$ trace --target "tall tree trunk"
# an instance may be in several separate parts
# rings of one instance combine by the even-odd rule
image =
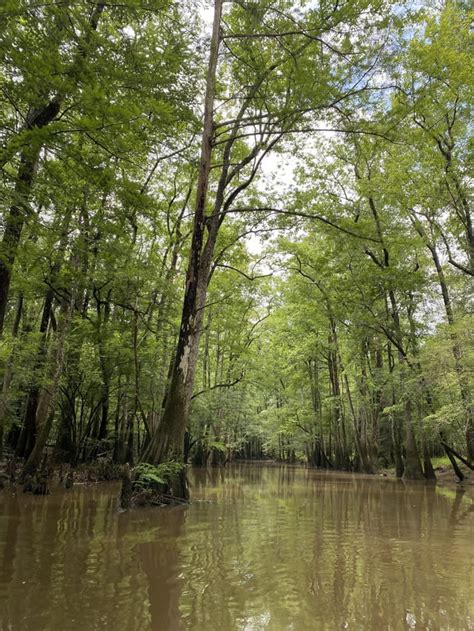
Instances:
[[[99,350],[99,360],[102,379],[100,421],[96,438],[99,442],[107,437],[109,413],[110,384],[112,372],[105,343],[107,335],[107,327],[110,317],[110,304],[111,290],[107,295],[103,309],[103,316],[100,302],[97,303],[98,346]]]
[[[423,470],[425,479],[433,481],[437,480],[435,471],[434,470],[431,459],[431,456],[427,439],[423,433],[422,438],[423,460]]]
[[[33,448],[24,467],[23,474],[24,478],[34,473],[40,463],[44,448],[46,444],[50,434],[54,418],[59,390],[59,386],[64,367],[65,347],[66,337],[69,330],[71,321],[74,304],[74,300],[72,296],[63,302],[58,326],[56,344],[51,358],[52,370],[52,374],[48,386],[42,389],[36,413],[35,424],[37,428],[37,437]]]
[[[348,399],[354,426],[354,436],[357,454],[362,466],[362,470],[366,473],[374,473],[374,468],[370,459],[370,455],[368,451],[366,442],[360,434],[360,429],[357,422],[357,416],[351,393],[347,375],[344,371],[344,380]]]
[[[54,293],[51,288],[46,293],[39,330],[41,336],[34,365],[34,377],[35,381],[31,386],[28,392],[27,396],[22,428],[16,450],[16,456],[28,458],[34,446],[37,432],[36,423],[36,415],[39,399],[40,390],[37,383],[38,375],[44,364],[46,351],[47,333],[48,327],[50,322],[53,305]]]
[[[398,361],[400,369],[400,383],[401,395],[404,399],[403,407],[404,409],[404,435],[405,459],[403,477],[406,479],[421,479],[424,477],[418,450],[415,433],[412,409],[411,393],[408,391],[407,384],[409,373],[409,368],[406,355],[403,349],[403,337],[401,327],[397,302],[394,291],[391,288],[388,293],[390,304],[390,311],[398,344]]]
[[[210,268],[210,262],[203,255],[203,245],[206,222],[205,211],[211,165],[213,126],[213,113],[218,55],[220,39],[220,26],[223,0],[214,0],[214,17],[209,62],[208,66],[200,166],[197,191],[190,258],[187,273],[185,291],[179,335],[168,395],[162,417],[143,455],[143,460],[152,463],[158,463],[174,458],[180,462],[183,458],[184,436],[188,420],[192,386],[194,382],[194,377],[199,339]],[[185,496],[186,490],[182,489]]]
[[[452,329],[455,323],[454,312],[452,306],[448,287],[437,249],[435,244],[427,239],[423,230],[422,236],[424,236],[427,246],[431,253],[436,270],[444,304],[447,320],[451,330],[450,333],[452,344],[452,350],[459,387],[462,404],[464,409],[466,426],[466,442],[468,458],[474,463],[474,404],[471,397],[470,385],[465,371],[463,366],[462,353],[461,347],[455,333]]]
[[[44,364],[45,359],[47,335],[48,327],[52,319],[54,295],[53,287],[57,279],[57,275],[61,269],[63,262],[68,239],[69,228],[72,215],[72,208],[68,208],[63,216],[57,217],[61,225],[60,239],[57,252],[49,274],[48,283],[49,288],[46,292],[39,332],[41,336],[35,363],[35,373],[39,373]],[[19,441],[17,447],[17,455],[28,458],[33,448],[36,437],[36,424],[35,420],[39,401],[39,387],[35,380],[28,393],[23,426]]]
[[[5,226],[1,245],[0,266],[0,336],[3,331],[10,286],[12,270],[23,226],[29,212],[28,206],[33,182],[41,149],[40,145],[36,142],[22,153],[14,192],[14,202],[5,218]],[[51,121],[56,116],[59,108],[51,115]]]
[[[383,387],[381,381],[381,377],[383,369],[383,355],[379,340],[376,340],[375,355],[375,365],[376,375],[373,393],[372,416],[372,435],[371,450],[373,462],[378,466],[380,451],[380,435],[379,420],[384,408],[383,399]]]
[[[347,446],[347,441],[344,414],[341,398],[340,376],[339,374],[342,370],[340,359],[337,331],[336,324],[331,311],[330,306],[328,306],[330,325],[329,342],[330,348],[328,354],[328,367],[330,379],[331,393],[333,400],[333,416],[336,440],[335,451],[335,464],[336,468],[349,469],[349,456]]]
[[[405,438],[405,464],[403,478],[411,480],[423,479],[424,477],[417,446],[414,428],[412,405],[410,397],[407,397],[404,404]]]
[[[13,373],[13,363],[14,351],[12,351],[8,359],[5,369],[0,397],[0,459],[2,458],[3,448],[3,439],[6,419],[10,385]],[[12,336],[15,340],[18,336],[19,327],[23,309],[23,294],[19,294],[17,302],[16,312],[12,330]]]
[[[391,319],[393,326],[393,337],[391,341],[396,345],[400,372],[400,391],[404,401],[404,428],[405,464],[403,476],[408,479],[418,479],[424,477],[416,441],[412,411],[412,404],[406,383],[410,370],[407,354],[404,345],[404,339],[400,319],[399,307],[394,288],[390,283],[385,290],[386,308],[388,312],[387,316]],[[380,242],[380,252],[377,256],[368,249],[365,251],[381,270],[391,270],[391,260],[390,253],[386,245],[376,202],[373,196],[369,194],[367,201],[372,214],[377,235]],[[357,166],[355,170],[356,179],[362,179]],[[367,178],[370,182],[370,168]]]

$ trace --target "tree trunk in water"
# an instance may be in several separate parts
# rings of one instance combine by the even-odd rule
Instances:
[[[336,468],[345,470],[349,469],[349,460],[347,448],[347,442],[343,408],[342,407],[339,374],[341,368],[336,323],[330,312],[330,324],[328,361],[328,368],[330,379],[331,392],[334,401],[333,406],[333,415],[336,441],[335,448],[335,464]],[[330,311],[329,302],[328,309]]]
[[[462,351],[455,332],[451,331],[452,351],[455,363],[455,368],[458,380],[461,399],[465,413],[466,427],[466,443],[468,458],[474,463],[474,405],[471,400],[471,396],[470,385],[463,366],[462,355]],[[438,278],[442,293],[446,313],[449,326],[452,327],[455,323],[453,310],[446,281],[436,248],[434,246],[430,248],[437,271]]]
[[[424,477],[418,452],[414,430],[413,423],[412,407],[410,399],[407,399],[404,406],[405,436],[405,448],[406,452],[405,457],[405,464],[403,476],[404,479],[412,480],[423,479]]]
[[[5,426],[5,422],[7,414],[7,409],[9,394],[9,389],[12,377],[13,361],[13,350],[7,362],[3,379],[2,388],[0,395],[0,459],[1,461],[3,450],[3,439]],[[12,336],[15,340],[18,336],[18,332],[23,309],[23,294],[19,294],[18,298],[15,318],[12,329]]]
[[[465,476],[457,463],[451,450],[446,444],[447,443],[442,442],[445,452],[449,459],[454,470],[456,475],[461,482],[463,481]]]
[[[27,396],[26,407],[23,422],[23,426],[20,435],[16,450],[16,456],[28,458],[34,446],[36,438],[36,421],[35,421],[39,398],[39,386],[35,382],[30,388]],[[54,294],[52,290],[48,290],[45,298],[39,330],[41,337],[36,357],[35,366],[35,374],[39,371],[43,365],[46,351],[46,336],[51,316]]]
[[[423,464],[424,476],[426,480],[436,481],[436,475],[431,461],[431,457],[426,437],[424,436],[422,437],[423,457]]]
[[[397,478],[402,478],[404,473],[404,464],[401,451],[400,429],[398,420],[396,418],[392,418],[391,424],[392,434],[393,456]]]
[[[379,467],[380,443],[379,419],[383,412],[383,388],[380,382],[380,375],[382,374],[383,366],[383,354],[378,341],[375,350],[375,364],[376,374],[375,387],[373,397],[374,402],[372,412],[372,442],[371,447],[372,459],[376,467]]]
[[[391,290],[388,292],[390,301],[392,319],[394,323],[399,346],[398,351],[398,360],[400,368],[400,392],[405,394],[404,413],[404,424],[405,438],[404,442],[405,450],[405,459],[403,477],[405,479],[420,479],[424,478],[417,446],[413,422],[412,405],[410,392],[403,392],[406,390],[407,372],[407,356],[401,351],[403,338],[398,311],[398,306],[394,292]]]
[[[402,456],[401,441],[401,423],[397,413],[391,413],[391,431],[392,453],[393,459],[395,466],[397,478],[402,478],[404,471],[404,465]],[[396,403],[396,396],[394,378],[394,360],[390,343],[387,348],[387,355],[391,386],[391,403],[394,407]]]
[[[385,292],[387,315],[392,320],[398,354],[398,360],[400,368],[400,392],[405,394],[404,412],[405,430],[405,446],[406,456],[403,477],[407,479],[419,479],[423,477],[423,473],[417,447],[412,418],[412,406],[409,392],[405,392],[406,373],[408,369],[406,351],[404,347],[404,337],[400,321],[400,313],[395,290],[389,285]],[[381,255],[380,260],[375,259],[380,269],[390,269],[390,253],[384,241],[382,226],[375,201],[372,196],[368,196],[368,202],[374,220],[376,231],[381,243]],[[356,178],[360,177],[356,169]],[[394,448],[398,448],[395,443]]]
[[[214,17],[206,89],[203,133],[202,138],[200,167],[199,172],[190,258],[187,272],[185,293],[178,341],[170,384],[162,417],[143,455],[143,460],[155,464],[172,459],[183,462],[184,436],[188,420],[191,395],[194,378],[201,325],[211,262],[207,259],[203,260],[202,254],[206,220],[205,211],[211,163],[213,128],[213,113],[220,32],[220,26],[223,0],[214,0]],[[182,480],[180,492],[184,498],[188,495],[186,481]]]
[[[111,308],[110,301],[112,292],[109,290],[104,301],[97,300],[97,335],[99,355],[99,362],[102,380],[100,411],[100,419],[94,437],[97,441],[103,440],[107,437],[109,410],[110,383],[112,371],[105,346],[105,341],[107,334],[107,328],[110,320],[111,312]]]
[[[29,456],[24,468],[23,473],[23,478],[34,473],[39,464],[52,427],[59,389],[60,379],[63,373],[65,352],[65,341],[70,325],[74,303],[74,299],[70,297],[62,304],[62,311],[58,329],[56,345],[52,358],[53,372],[49,387],[42,390],[36,414],[36,425],[38,432],[34,448]]]
[[[451,331],[452,351],[455,362],[455,368],[458,380],[461,398],[465,412],[466,426],[466,442],[468,458],[474,463],[474,406],[471,399],[470,385],[464,370],[462,358],[462,351],[455,332]],[[424,240],[426,245],[430,252],[436,269],[448,323],[451,328],[455,323],[455,319],[448,287],[442,264],[440,260],[435,240],[429,238],[423,225],[416,219],[414,219],[415,228],[420,235]]]
[[[46,341],[48,328],[53,316],[54,286],[58,274],[61,269],[68,240],[68,234],[72,213],[72,208],[68,208],[64,215],[59,217],[61,225],[61,236],[58,248],[58,252],[51,269],[48,280],[48,284],[50,287],[46,293],[39,332],[41,336],[35,365],[37,373],[43,366],[46,353]],[[34,446],[37,428],[36,423],[36,417],[38,405],[40,401],[39,387],[36,381],[30,389],[28,394],[27,403],[22,432],[16,454],[28,458]]]
[[[354,436],[357,454],[362,466],[362,470],[366,473],[373,473],[374,469],[370,460],[370,456],[367,447],[366,442],[362,442],[357,422],[357,418],[355,408],[353,402],[348,379],[347,374],[344,372],[344,380],[348,399],[354,426]]]
[[[74,412],[73,407],[68,400],[63,403],[64,408],[59,421],[58,433],[55,448],[54,458],[56,462],[75,464],[77,457],[77,445],[74,437],[72,424],[74,417]]]

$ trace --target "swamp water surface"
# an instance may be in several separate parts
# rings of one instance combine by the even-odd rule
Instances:
[[[473,601],[474,597],[473,564],[474,520],[473,503],[459,492],[374,477],[328,473],[298,468],[243,465],[225,469],[193,470],[190,475],[194,502],[190,506],[167,509],[141,509],[119,514],[117,507],[118,484],[79,486],[70,491],[57,490],[51,497],[0,494],[0,631],[177,631],[188,629],[203,631],[314,631],[348,629],[374,631],[406,629],[463,630],[474,629]]]

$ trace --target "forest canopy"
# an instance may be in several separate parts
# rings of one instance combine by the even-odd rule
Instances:
[[[24,476],[32,475],[47,461],[75,466],[104,459],[120,464],[162,465],[166,463],[222,464],[237,458],[265,458],[370,473],[389,467],[408,479],[436,477],[431,458],[445,454],[474,462],[473,171],[473,19],[470,3],[460,1],[322,0],[199,1],[147,0],[94,1],[6,0],[0,10],[0,155],[1,177],[0,315],[0,452],[23,463]]]

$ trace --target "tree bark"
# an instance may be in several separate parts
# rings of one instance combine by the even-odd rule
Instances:
[[[12,351],[7,361],[3,378],[2,389],[0,396],[0,459],[1,461],[3,450],[3,440],[9,395],[9,390],[13,372],[13,362],[14,352]],[[19,327],[23,309],[23,294],[19,294],[18,297],[15,317],[12,329],[12,336],[15,340],[18,336]]]
[[[203,249],[204,235],[206,227],[206,217],[205,212],[211,165],[213,131],[213,114],[218,56],[220,40],[220,28],[223,0],[215,0],[213,26],[207,77],[201,155],[193,227],[191,250],[186,279],[186,284],[179,335],[170,384],[162,417],[143,455],[143,460],[155,464],[172,459],[183,461],[184,436],[188,420],[192,387],[193,386],[200,332],[211,262]],[[182,487],[183,496],[187,491]]]
[[[49,289],[46,294],[44,302],[39,330],[40,336],[40,340],[36,355],[34,367],[34,375],[35,381],[30,387],[27,396],[22,428],[16,449],[16,455],[20,457],[24,457],[28,458],[34,446],[37,432],[36,423],[36,415],[39,399],[39,387],[36,382],[38,375],[44,364],[45,358],[48,326],[50,322],[53,304],[54,294],[52,289]]]
[[[403,477],[407,479],[419,479],[424,478],[417,446],[413,421],[411,396],[406,387],[407,374],[409,369],[406,353],[403,347],[404,338],[401,326],[398,303],[393,286],[389,286],[385,291],[388,299],[387,306],[393,325],[393,341],[397,347],[400,370],[400,386],[402,394],[404,393],[404,425],[405,435],[404,439],[405,453],[405,459]],[[385,242],[377,206],[373,197],[369,196],[367,200],[373,217],[377,235],[381,244],[381,255],[380,259],[371,254],[371,259],[383,270],[391,269],[390,254]],[[356,169],[356,178],[361,178]]]
[[[431,235],[429,235],[420,220],[413,214],[411,218],[415,229],[423,240],[431,255],[436,270],[448,324],[451,329],[450,333],[452,344],[452,350],[462,403],[465,413],[466,430],[465,430],[467,453],[470,460],[474,463],[474,405],[471,399],[470,385],[463,366],[462,351],[458,340],[456,334],[452,329],[455,323],[455,318],[448,286],[442,264],[440,260],[432,225],[430,229]],[[472,237],[472,226],[471,228],[471,239]]]
[[[65,347],[66,336],[70,326],[74,304],[74,298],[70,297],[63,302],[57,334],[56,347],[53,352],[52,359],[53,372],[49,386],[41,391],[36,416],[35,423],[37,430],[37,438],[23,470],[23,478],[33,474],[40,463],[44,448],[48,439],[53,423],[59,389],[60,379],[62,375],[64,367]]]
[[[470,386],[463,365],[461,348],[455,332],[451,330],[452,350],[459,387],[461,399],[465,413],[466,431],[465,429],[467,453],[470,460],[474,463],[474,405],[471,398]],[[437,273],[449,326],[452,328],[455,323],[454,313],[452,307],[447,283],[435,244],[427,245],[430,250]]]
[[[24,151],[21,157],[14,193],[14,201],[5,219],[5,227],[1,245],[0,266],[0,336],[3,332],[11,278],[11,274],[23,226],[29,212],[28,205],[41,147],[36,144]]]

